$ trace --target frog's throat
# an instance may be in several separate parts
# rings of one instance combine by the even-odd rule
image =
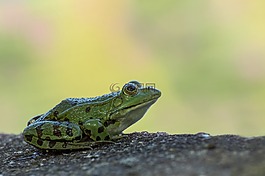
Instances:
[[[113,135],[117,135],[121,133],[124,130],[142,118],[147,111],[149,107],[157,101],[157,98],[156,98],[143,103],[132,106],[119,110],[119,113],[117,113],[117,112],[111,115],[111,119],[115,119],[118,124],[120,125],[116,126],[115,124],[109,126],[108,128],[108,132]]]
[[[111,115],[109,116],[111,120],[113,120],[121,118],[128,113],[135,113],[134,109],[135,110],[140,109],[145,109],[147,111],[150,106],[156,102],[159,97],[158,95],[156,96],[155,96],[151,99],[147,101],[143,102],[142,102],[138,104],[133,105],[119,109],[109,114]],[[146,108],[146,109],[144,108],[145,106]]]

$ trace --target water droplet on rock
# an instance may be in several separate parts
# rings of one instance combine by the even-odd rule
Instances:
[[[212,138],[210,137],[212,136],[208,133],[200,132],[195,135],[201,138],[208,139]]]

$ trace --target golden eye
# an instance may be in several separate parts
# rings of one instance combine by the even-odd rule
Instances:
[[[138,88],[144,87],[143,86],[143,84],[138,82],[139,81],[130,81],[129,83],[135,84]]]
[[[137,94],[138,90],[138,89],[137,85],[136,85],[132,83],[127,83],[129,84],[125,84],[123,88],[123,93],[126,95],[133,95]]]

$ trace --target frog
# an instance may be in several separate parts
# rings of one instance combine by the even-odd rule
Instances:
[[[128,83],[124,84],[121,90],[111,92],[111,93],[91,98],[67,98],[63,100],[53,108],[47,112],[32,118],[28,121],[27,126],[22,133],[25,142],[39,149],[46,150],[63,150],[86,149],[91,148],[92,145],[106,142],[110,142],[118,138],[123,135],[123,131],[141,119],[147,111],[157,100],[161,96],[161,92],[157,88],[146,86],[137,81],[129,81]]]

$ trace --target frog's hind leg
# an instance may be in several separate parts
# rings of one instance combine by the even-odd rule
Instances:
[[[69,148],[68,147],[68,143],[74,143],[75,141],[79,141],[82,137],[82,132],[78,125],[71,123],[67,122],[49,121],[41,121],[32,124],[26,127],[23,133],[24,139],[26,142],[38,148],[43,149],[71,149]]]

